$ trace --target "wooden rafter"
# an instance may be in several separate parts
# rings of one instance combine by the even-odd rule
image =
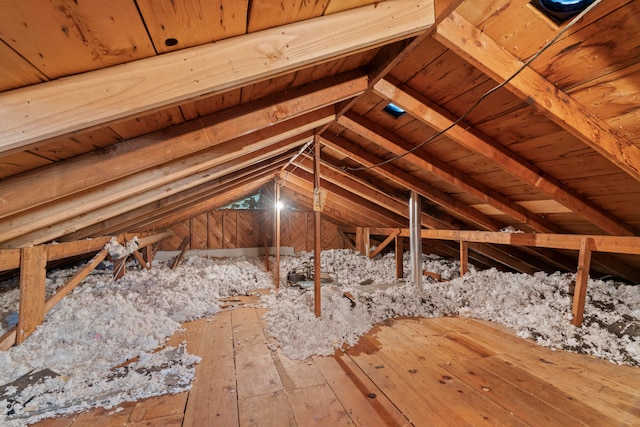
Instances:
[[[449,211],[482,228],[496,231],[503,228],[503,224],[463,203],[446,193],[426,184],[390,163],[382,165],[383,160],[354,144],[336,135],[326,133],[323,137],[323,142],[329,147],[342,153],[366,167],[381,164],[372,170],[409,190],[414,190],[424,197],[441,206]]]
[[[23,214],[12,217],[0,219],[0,227],[3,231],[0,235],[0,247],[11,247],[25,244],[35,237],[41,242],[56,238],[71,231],[77,230],[143,205],[218,178],[226,174],[279,154],[304,143],[309,133],[279,141],[278,127],[267,130],[276,133],[264,140],[257,137],[248,136],[244,138],[246,154],[234,148],[237,144],[234,140],[211,149],[175,160],[159,167],[132,174],[98,187],[96,192],[84,192],[34,208]],[[41,233],[33,231],[47,227],[46,232]],[[219,150],[226,145],[227,149]]]
[[[346,175],[325,166],[322,170],[322,175],[325,182],[324,186],[330,188],[335,192],[340,191],[345,192],[343,196],[362,207],[366,202],[377,206],[379,210],[384,209],[403,217],[404,222],[408,222],[408,205],[406,201],[395,199],[391,196],[382,193],[376,188],[368,183],[363,182],[351,176]],[[476,244],[471,247],[477,252],[516,270],[529,273],[545,269],[544,264],[534,257],[521,253],[516,253],[521,260],[515,260],[513,252],[480,244]],[[447,228],[451,225],[421,212],[421,222],[423,226],[434,229]],[[308,172],[311,168],[309,159],[303,159],[296,165]]]
[[[244,177],[236,181],[213,192],[213,194],[207,197],[202,197],[199,201],[195,201],[186,206],[180,208],[176,208],[174,212],[167,212],[160,219],[140,225],[146,229],[165,228],[200,214],[226,205],[255,192],[273,179],[279,167],[279,165],[270,170],[257,174],[253,177]]]
[[[89,237],[99,233],[117,234],[125,230],[145,230],[149,228],[149,224],[156,223],[162,220],[164,216],[179,217],[179,212],[185,212],[193,205],[199,204],[221,193],[225,193],[231,197],[239,198],[234,189],[241,183],[272,173],[284,163],[291,156],[290,151],[285,153],[252,165],[239,171],[227,173],[224,176],[164,198],[108,219],[92,226],[84,228],[74,233],[65,236],[59,240],[73,239],[74,240]]]
[[[161,55],[7,92],[0,95],[0,152],[18,149],[51,137],[94,126],[142,112],[171,105],[203,95],[223,92],[325,61],[382,45],[418,34],[431,27],[434,21],[433,2],[429,0],[398,0],[378,3],[338,13],[290,24]]]
[[[4,240],[0,246],[9,248],[41,243],[54,239],[121,214],[141,207],[147,204],[163,198],[214,180],[220,178],[227,174],[273,156],[281,154],[304,143],[304,138],[290,138],[259,150],[199,172],[167,183],[140,193],[133,192],[129,197],[119,199],[107,204],[102,203],[98,206],[93,199],[93,192],[82,196],[88,199],[82,203],[75,200],[74,206],[84,206],[83,211],[65,219],[61,219],[53,215],[46,216],[50,210],[46,205],[40,210],[43,221],[51,221],[47,227],[20,234],[13,238]],[[116,185],[121,186],[121,182],[117,181],[107,186]],[[59,206],[54,203],[52,209],[59,211]],[[124,182],[129,181],[129,177],[125,177]],[[20,215],[19,220],[25,217]],[[7,233],[11,232],[10,228]]]
[[[445,163],[425,153],[418,154],[410,153],[404,157],[429,172],[490,205],[535,230],[547,232],[554,231],[554,225],[510,200],[501,194]],[[402,155],[412,148],[411,144],[388,131],[362,117],[351,113],[339,118],[339,123],[369,140],[397,155]],[[386,87],[386,81],[382,80],[380,86],[376,85],[377,89]],[[383,96],[389,95],[389,92],[379,93]],[[496,223],[489,229],[495,229]]]
[[[504,86],[519,98],[525,100],[541,112],[637,180],[640,180],[640,148],[605,122],[592,114],[582,105],[531,68],[527,67]],[[489,76],[497,81],[503,81],[509,78],[522,66],[522,61],[500,47],[496,42],[457,13],[453,12],[437,26],[434,38],[469,62]]]
[[[323,181],[323,188],[328,191],[327,200],[326,204],[340,207],[356,212],[355,219],[360,213],[360,218],[355,224],[367,224],[367,218],[372,222],[378,224],[387,224],[391,226],[395,226],[404,227],[408,224],[405,218],[384,208],[370,201],[354,195],[346,189],[327,181]],[[300,190],[313,194],[313,177],[310,172],[297,168],[288,174],[287,178],[287,183],[295,184]]]
[[[471,150],[492,160],[499,167],[532,186],[547,194],[557,201],[608,233],[616,235],[634,235],[635,231],[621,220],[615,217],[579,194],[525,159],[464,123],[458,123],[445,132],[446,136]],[[385,80],[381,80],[376,86],[376,92],[381,96],[392,101],[400,106],[410,114],[421,121],[439,131],[449,128],[453,124],[455,119],[448,113],[425,100]]]
[[[308,129],[330,121],[334,113],[328,105],[361,93],[368,86],[365,74],[354,72],[328,79],[287,91],[275,96],[177,125],[165,131],[159,131],[112,145],[108,151],[96,151],[41,168],[36,172],[6,179],[3,183],[3,191],[0,197],[0,218],[110,181],[207,149],[215,150],[225,142],[292,120],[288,136],[300,134],[304,126]],[[25,191],[25,189],[41,186],[56,190],[44,192]],[[237,145],[227,145],[227,154],[238,149]],[[315,111],[318,116],[298,117]],[[256,133],[259,140],[261,134]]]
[[[353,176],[329,167],[323,163],[321,169],[321,173],[324,180],[342,188],[346,189],[351,193],[363,199],[367,200],[401,216],[406,216],[408,212],[407,201],[391,195],[386,194],[371,184],[358,179]],[[426,226],[430,228],[441,228],[446,227],[444,223],[423,213],[421,221]],[[311,171],[311,160],[307,157],[300,156],[295,164],[306,171]]]

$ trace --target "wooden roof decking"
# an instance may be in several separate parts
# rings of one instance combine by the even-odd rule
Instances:
[[[458,124],[410,154],[378,168],[362,169],[407,152],[452,124],[488,90],[509,77],[562,29],[525,0],[478,1],[430,0],[271,2],[118,0],[113,2],[5,1],[0,26],[0,248],[168,226],[251,193],[272,180],[314,132],[320,132],[329,192],[327,217],[346,226],[406,227],[408,213],[401,212],[409,190],[416,190],[425,198],[423,227],[496,230],[509,226],[529,232],[637,235],[640,228],[640,97],[640,0],[611,0],[600,2],[510,82],[486,98]],[[286,188],[302,197],[313,180],[297,163],[310,161],[302,156],[291,166]],[[618,256],[624,267],[597,266],[598,271],[622,275],[640,268],[638,256]],[[381,111],[390,100],[409,112],[398,120]]]

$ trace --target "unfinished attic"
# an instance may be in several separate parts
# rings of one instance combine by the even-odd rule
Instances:
[[[0,5],[0,420],[2,426],[172,425],[181,426],[470,426],[640,425],[640,0],[327,0],[319,1],[177,0],[4,0]]]

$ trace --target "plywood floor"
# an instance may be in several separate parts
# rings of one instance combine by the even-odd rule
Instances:
[[[622,367],[590,357],[542,348],[516,337],[503,327],[487,322],[462,318],[402,319],[385,322],[365,336],[356,347],[331,357],[314,357],[304,361],[290,360],[278,351],[272,351],[264,334],[260,309],[241,307],[185,324],[185,331],[172,338],[175,343],[187,339],[188,351],[203,357],[196,372],[197,377],[190,392],[122,405],[117,411],[98,409],[72,416],[39,422],[38,426],[269,426],[516,426],[605,426],[640,425],[640,368]]]

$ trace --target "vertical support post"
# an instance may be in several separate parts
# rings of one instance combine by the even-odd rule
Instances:
[[[278,181],[278,176],[276,176],[275,187],[275,255],[275,264],[274,271],[275,289],[278,290],[280,283],[280,250],[281,228],[281,223],[280,190],[280,185]]]
[[[45,245],[21,248],[20,281],[20,285],[18,319],[18,325],[16,339],[16,343],[20,344],[26,340],[44,320],[45,311],[46,285],[46,274],[47,252]]]
[[[155,244],[145,246],[143,249],[143,259],[144,259],[146,263],[147,269],[151,269],[154,255],[154,250],[157,243],[153,243]]]
[[[364,233],[364,227],[356,227],[355,246],[355,250],[360,253],[364,255],[365,254]]]
[[[316,317],[321,317],[321,257],[321,218],[320,203],[314,203],[314,275],[314,309]],[[314,196],[320,198],[320,142],[317,134],[314,134]]]
[[[468,242],[466,241],[461,240],[460,243],[460,277],[464,276],[468,271]]]
[[[396,279],[402,279],[404,274],[403,267],[403,254],[404,238],[399,235],[395,236],[395,252],[396,274]]]
[[[410,236],[410,249],[412,272],[411,272],[414,285],[419,289],[422,289],[422,248],[421,227],[421,223],[420,219],[421,215],[421,203],[419,194],[415,191],[412,190],[409,202]]]
[[[583,322],[585,301],[590,268],[592,239],[585,237],[581,239],[576,280],[572,310],[573,317],[571,323],[576,326],[581,326]]]
[[[124,256],[120,258],[115,260],[114,262],[113,279],[117,280],[123,277],[126,273],[126,262],[128,258],[128,256]],[[178,260],[178,258],[175,259]]]
[[[364,252],[363,253],[365,256],[370,257],[369,256],[371,252],[371,247],[370,228],[368,227],[364,227],[363,230],[363,248]]]

